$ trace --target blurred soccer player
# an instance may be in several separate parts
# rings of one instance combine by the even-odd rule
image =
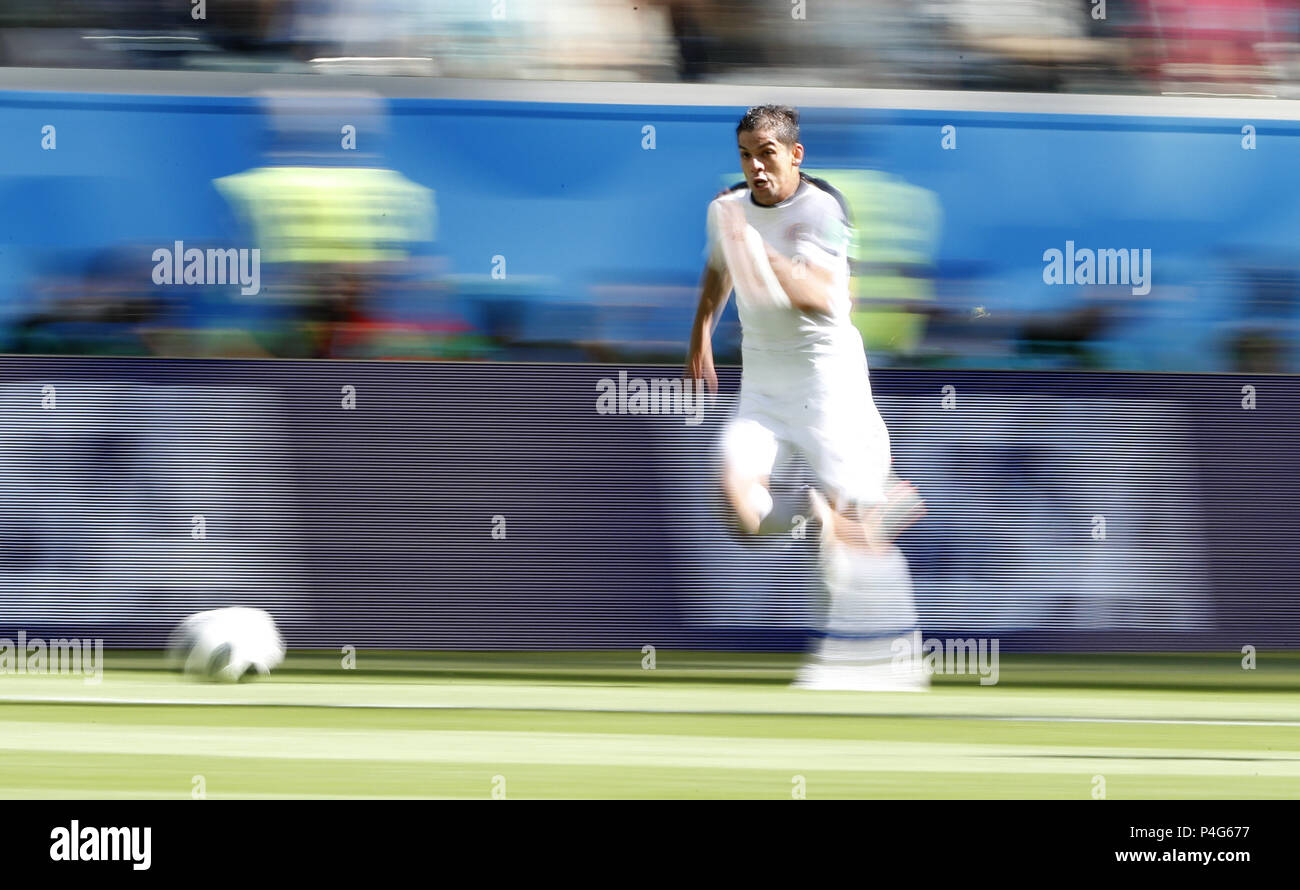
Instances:
[[[811,689],[916,690],[929,687],[920,659],[920,638],[906,558],[891,540],[923,510],[912,488],[891,475],[889,434],[872,398],[863,342],[850,320],[850,215],[842,196],[825,181],[802,174],[797,111],[781,105],[749,108],[736,129],[744,180],[717,196],[708,207],[709,257],[690,343],[686,374],[718,391],[710,337],[734,285],[743,333],[743,370],[739,408],[723,435],[723,489],[740,530],[748,534],[789,534],[793,516],[810,508],[822,524],[820,559],[829,598],[819,647],[795,683]],[[775,504],[770,490],[773,470],[796,450],[806,457],[826,494],[809,491],[810,504]]]

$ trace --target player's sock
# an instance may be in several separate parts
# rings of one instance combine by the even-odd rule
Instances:
[[[828,596],[827,612],[822,624],[822,641],[797,684],[822,689],[922,689],[928,687],[928,677],[922,668],[920,637],[910,575],[905,556],[896,546],[878,552],[846,545],[833,535],[825,501],[813,492],[813,506],[823,524],[821,565]]]
[[[920,630],[914,629],[909,631],[893,632],[881,636],[867,635],[821,633],[812,655],[800,676],[800,685],[832,689],[886,690],[924,687],[928,685],[923,663]]]
[[[831,634],[880,636],[885,634],[910,632],[917,627],[917,616],[913,599],[912,586],[905,555],[896,546],[877,554],[858,548],[838,546],[823,552],[823,571],[830,598],[825,628]]]
[[[780,492],[769,495],[770,508],[762,517],[758,531],[759,535],[785,535],[792,531],[796,518],[800,516],[807,518],[810,512],[808,505],[808,486],[803,486],[791,492]]]
[[[807,486],[787,492],[772,493],[764,486],[755,482],[749,493],[749,504],[760,519],[758,530],[754,535],[742,530],[724,492],[720,488],[715,497],[715,505],[732,537],[739,540],[752,540],[761,536],[785,535],[791,533],[797,516],[809,517]]]

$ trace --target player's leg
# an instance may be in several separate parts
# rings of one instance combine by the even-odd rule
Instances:
[[[828,598],[814,654],[796,683],[806,688],[869,690],[920,690],[928,687],[928,677],[922,668],[918,623],[908,563],[892,539],[924,511],[913,487],[891,476],[888,433],[873,411],[854,423],[821,419],[811,428],[803,447],[833,502],[813,492],[813,510],[822,527],[820,561]]]
[[[907,560],[898,546],[863,545],[860,540],[837,533],[836,529],[858,525],[856,519],[840,514],[815,491],[813,511],[822,527],[820,562],[827,599],[818,627],[816,648],[796,682],[804,688],[873,691],[921,690],[928,686],[928,678],[922,671],[919,630]]]
[[[780,443],[774,430],[757,418],[742,415],[729,422],[722,439],[722,491],[727,503],[730,516],[738,530],[750,535],[760,534],[765,520],[769,519],[774,509],[770,486],[771,473],[780,452]]]
[[[885,497],[880,503],[841,495],[834,500],[832,516],[836,537],[846,545],[884,553],[894,546],[894,541],[909,527],[919,520],[926,512],[924,501],[911,483],[898,477],[890,467],[883,488]]]

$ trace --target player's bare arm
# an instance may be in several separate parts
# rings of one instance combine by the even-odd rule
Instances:
[[[714,366],[711,341],[714,328],[732,287],[731,276],[726,270],[707,265],[701,280],[701,294],[691,334],[686,370],[686,376],[692,380],[704,379],[711,393],[718,392],[718,383]]]
[[[779,253],[764,241],[765,252],[774,274],[795,309],[805,313],[829,314],[832,310],[833,282],[831,274],[819,266],[805,262],[797,263]]]
[[[831,273],[817,265],[805,262],[796,262],[786,257],[763,239],[763,249],[771,269],[792,307],[801,312],[813,314],[828,314],[833,311],[834,285]],[[743,244],[748,226],[743,213],[734,203],[725,203],[720,206],[720,234],[724,242]]]

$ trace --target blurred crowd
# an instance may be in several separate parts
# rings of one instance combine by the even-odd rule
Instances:
[[[243,0],[0,0],[0,64],[8,66],[371,73],[454,77],[781,84],[819,86],[1112,93],[1297,96],[1300,83],[1300,0]]]
[[[1294,96],[1300,79],[1300,0],[630,0],[62,0],[0,0],[0,65],[373,74],[945,89]],[[32,260],[0,312],[0,353],[680,362],[698,294],[697,281],[648,270],[596,270],[588,281],[467,274],[443,257],[436,196],[376,158],[323,162],[317,143],[336,139],[313,108],[289,104],[266,109],[272,144],[260,165],[212,182],[241,240],[262,249],[263,291],[251,299],[234,287],[150,281],[152,243],[121,243],[95,229],[84,257],[58,252]],[[1275,249],[1216,256],[1192,288],[1161,288],[1140,299],[1099,288],[1030,305],[983,305],[1000,287],[982,269],[936,259],[943,210],[935,194],[884,173],[839,169],[831,177],[859,212],[854,315],[875,366],[1055,367],[1198,371],[1300,371],[1300,276]],[[31,206],[57,208],[70,201],[113,209],[70,179],[17,177],[11,196]],[[739,359],[739,327],[732,309],[717,333],[720,361]],[[1039,275],[1033,268],[1016,271],[1025,282]]]

